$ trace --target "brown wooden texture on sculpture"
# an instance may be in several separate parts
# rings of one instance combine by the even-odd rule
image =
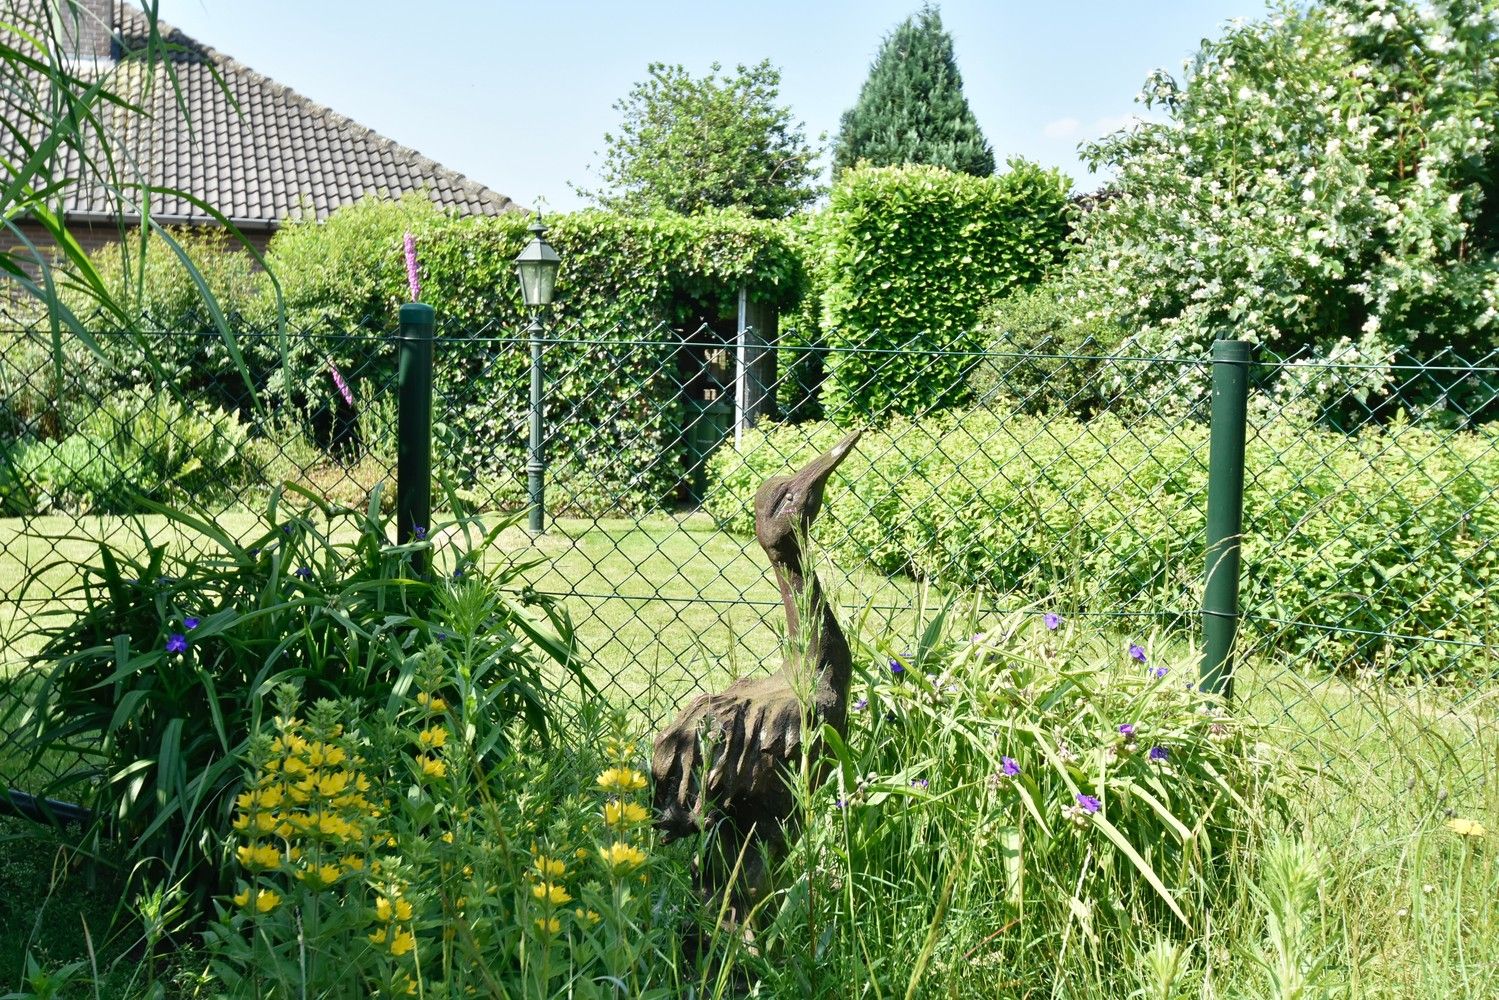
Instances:
[[[852,666],[849,646],[813,570],[805,565],[801,542],[820,510],[824,488],[832,472],[852,450],[861,432],[854,431],[794,475],[771,478],[758,490],[754,504],[756,535],[773,568],[787,616],[787,651],[779,670],[772,675],[740,680],[719,693],[698,695],[655,740],[652,763],[657,824],[668,840],[712,830],[715,855],[700,876],[709,898],[717,895],[742,850],[744,864],[733,894],[739,902],[751,902],[765,885],[764,854],[779,855],[795,825],[795,799],[787,783],[801,756],[803,713],[814,733],[826,723],[843,736],[847,723],[847,698]],[[821,747],[814,739],[808,754],[815,759]]]

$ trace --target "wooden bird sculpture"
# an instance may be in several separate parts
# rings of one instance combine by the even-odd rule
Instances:
[[[739,680],[718,694],[699,694],[655,740],[652,762],[657,825],[666,841],[708,830],[713,834],[713,852],[698,877],[710,901],[729,887],[736,911],[760,895],[768,875],[765,861],[779,855],[795,825],[795,797],[787,783],[801,761],[804,717],[814,734],[825,724],[845,735],[852,661],[849,645],[812,569],[804,563],[802,543],[820,509],[824,488],[832,472],[853,449],[861,433],[855,430],[794,475],[771,478],[758,490],[754,503],[756,537],[772,565],[787,616],[787,652],[777,673]],[[740,875],[732,888],[724,884],[741,855]],[[820,749],[815,737],[807,752],[815,758]]]

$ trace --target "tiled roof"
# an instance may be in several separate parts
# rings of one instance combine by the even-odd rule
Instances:
[[[111,90],[144,108],[144,115],[108,105],[103,116],[124,176],[189,193],[238,223],[276,224],[286,219],[325,218],[335,209],[372,193],[396,197],[411,191],[425,191],[438,206],[469,215],[492,215],[519,208],[508,198],[301,95],[158,21],[158,32],[175,50],[171,58],[177,89],[162,65],[148,72],[143,65],[117,64],[112,57],[80,61],[77,73],[115,72]],[[136,7],[108,1],[96,4],[109,12],[117,39],[113,52],[137,50],[144,44],[147,21]],[[114,215],[120,211],[100,185],[82,182],[69,189],[63,209],[72,216]],[[152,210],[158,217],[176,220],[208,218],[200,207],[180,197],[156,196]],[[80,176],[76,163],[59,165],[66,176]]]

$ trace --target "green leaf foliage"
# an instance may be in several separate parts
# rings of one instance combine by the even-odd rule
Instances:
[[[669,499],[684,475],[682,378],[691,373],[695,355],[682,347],[683,333],[734,311],[741,286],[757,299],[783,304],[798,300],[804,281],[800,257],[778,226],[728,211],[687,218],[665,212],[637,217],[593,210],[547,218],[547,238],[564,259],[547,325],[545,356],[549,474],[556,511],[636,510]],[[301,405],[331,402],[334,387],[326,372],[329,357],[338,364],[358,400],[387,390],[395,381],[394,351],[372,355],[367,340],[344,335],[391,328],[400,302],[410,299],[401,236],[415,232],[423,298],[439,316],[439,339],[434,356],[436,456],[457,487],[478,485],[518,504],[523,496],[529,393],[528,317],[521,301],[512,261],[529,239],[529,217],[519,213],[472,219],[448,218],[413,203],[369,200],[334,214],[326,223],[289,226],[272,241],[267,260],[283,274],[289,328],[313,333],[293,338],[290,367],[272,382],[318,394]]]
[[[814,264],[821,288],[828,377],[823,390],[823,407],[846,418],[891,413],[912,414],[961,402],[966,392],[961,374],[972,359],[938,353],[972,351],[987,346],[979,318],[992,301],[1040,279],[1062,258],[1069,225],[1068,181],[1059,172],[1014,159],[1006,173],[984,178],[923,166],[868,168],[847,171],[834,188],[822,227],[821,252]],[[904,354],[865,353],[911,348]]]
[[[509,596],[526,566],[482,558],[506,524],[488,528],[469,518],[431,527],[431,536],[449,539],[439,553],[432,540],[392,546],[376,503],[367,512],[315,503],[298,509],[277,493],[247,537],[230,536],[197,510],[136,501],[156,518],[134,518],[120,539],[103,542],[77,582],[57,595],[75,609],[44,628],[35,677],[15,681],[11,692],[27,700],[23,750],[79,760],[42,792],[95,808],[99,828],[121,838],[135,856],[154,857],[181,872],[215,856],[241,779],[240,758],[267,711],[263,699],[277,684],[294,683],[305,696],[379,704],[408,685],[417,667],[461,654],[498,731],[512,720],[545,737],[559,684],[583,681],[565,614],[548,602],[529,607]],[[414,567],[415,554],[447,562],[438,579]],[[32,573],[35,581],[74,563],[62,556]],[[462,628],[465,641],[460,651],[446,641]]]
[[[1499,346],[1499,201],[1499,64],[1493,57],[1499,13],[1495,0],[1328,0],[1311,4],[1280,4],[1267,18],[1236,24],[1202,46],[1180,80],[1159,70],[1147,80],[1140,100],[1164,117],[1103,139],[1086,152],[1095,165],[1116,175],[1112,196],[1082,218],[1068,277],[1081,308],[1131,327],[1143,352],[1190,352],[1225,334],[1271,346],[1279,353],[1383,366],[1403,352],[1426,358],[1448,348],[1477,361]],[[1427,394],[1427,400],[1469,411],[1492,400],[1483,393]]]
[[[716,62],[706,76],[696,79],[682,65],[650,64],[646,81],[635,84],[627,96],[613,106],[622,115],[618,131],[604,135],[606,146],[601,173],[605,189],[597,192],[581,191],[604,207],[637,214],[661,210],[689,215],[720,209],[734,209],[758,218],[783,218],[809,203],[818,195],[816,162],[821,151],[806,141],[803,129],[788,107],[779,104],[780,71],[767,60],[752,66],[739,65],[733,75],[724,74]]]
[[[833,175],[858,165],[889,166],[924,164],[983,177],[995,172],[995,158],[964,95],[951,35],[943,28],[938,9],[925,7],[905,20],[883,42],[854,106],[844,114],[834,150]]]
[[[919,422],[898,421],[861,441],[858,451],[841,465],[814,534],[836,561],[996,594],[1062,595],[1076,607],[1098,611],[1146,605],[1167,621],[1189,624],[1202,602],[1208,428],[1197,423],[1106,413],[1084,423],[1057,413],[1038,416],[985,409],[946,412]],[[1241,607],[1276,636],[1273,646],[1323,667],[1428,672],[1468,670],[1463,646],[1388,644],[1379,632],[1491,643],[1499,626],[1493,603],[1483,596],[1499,576],[1499,553],[1489,541],[1499,530],[1499,503],[1490,486],[1499,479],[1499,440],[1492,431],[1453,433],[1397,423],[1349,435],[1307,428],[1295,421],[1257,418],[1248,438]],[[711,461],[708,510],[731,531],[748,533],[752,497],[763,480],[805,462],[837,440],[838,427],[813,424],[746,434],[741,450],[723,449]],[[1345,632],[1298,626],[1298,622],[1333,623]]]

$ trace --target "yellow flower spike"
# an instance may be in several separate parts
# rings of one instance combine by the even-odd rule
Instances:
[[[270,869],[278,866],[280,862],[280,853],[274,846],[263,844],[257,842],[240,846],[237,850],[237,858],[242,866],[252,869]]]
[[[575,853],[575,857],[579,860],[585,860],[589,857],[590,851],[586,848],[578,848]]]
[[[472,878],[474,871],[473,867],[470,865],[465,865],[462,870],[463,875],[467,878]]]
[[[321,864],[310,868],[298,869],[295,875],[298,880],[311,883],[317,888],[328,888],[337,883],[343,873],[337,866],[329,864]]]
[[[236,906],[245,907],[249,905],[251,897],[249,888],[248,887],[231,897]]]
[[[441,727],[429,727],[421,732],[418,738],[422,747],[435,749],[445,746],[448,738],[448,733],[446,729]]]
[[[415,995],[417,991],[418,985],[417,981],[411,976],[407,976],[405,980],[405,991],[406,995]]]
[[[637,825],[646,821],[649,817],[648,811],[638,803],[615,800],[610,800],[604,804],[603,813],[604,822],[610,827],[620,827]]]
[[[368,934],[367,937],[373,944],[381,944],[385,943],[387,935],[386,929],[382,927],[375,931]]]
[[[534,858],[533,865],[543,878],[558,878],[566,873],[566,865],[562,860],[541,855]]]
[[[555,917],[545,917],[543,918],[536,918],[534,922],[539,931],[544,935],[548,936],[558,934],[561,929],[561,924],[559,919]]]
[[[392,939],[389,946],[391,954],[395,957],[399,957],[411,951],[415,945],[414,935],[408,930],[400,930]]]
[[[346,855],[341,860],[341,865],[350,872],[363,871],[366,863],[363,858],[355,855]]]
[[[611,846],[601,849],[600,854],[606,866],[617,871],[627,871],[632,868],[645,864],[646,856],[644,852],[624,841],[615,841]]]
[[[1460,836],[1479,838],[1485,837],[1487,830],[1479,821],[1463,818],[1450,818],[1444,825],[1450,830]]]
[[[552,883],[537,883],[531,890],[533,897],[540,901],[544,901],[553,906],[562,906],[573,899],[562,886]]]
[[[263,889],[256,894],[255,904],[256,910],[261,913],[267,913],[274,909],[281,902],[281,896],[273,890]]]
[[[324,755],[325,764],[328,766],[336,767],[344,763],[347,759],[347,755],[346,751],[339,747],[334,746],[326,748]]]
[[[283,820],[276,826],[274,831],[276,836],[284,840],[291,838],[295,831],[290,822]]]
[[[398,919],[402,921],[409,921],[413,914],[413,909],[409,901],[402,899],[395,900],[395,912]]]
[[[614,767],[607,769],[598,776],[597,784],[600,789],[606,792],[628,792],[641,790],[646,787],[646,779],[643,774],[628,767]]]
[[[419,758],[418,757],[423,774],[430,777],[441,778],[445,777],[447,772],[445,762],[437,758],[424,756]]]
[[[382,896],[377,899],[375,906],[377,919],[383,922],[389,922],[393,914],[393,906],[390,899]]]
[[[455,836],[452,831],[448,831],[441,835],[440,839],[447,844],[453,844],[455,841]]]

